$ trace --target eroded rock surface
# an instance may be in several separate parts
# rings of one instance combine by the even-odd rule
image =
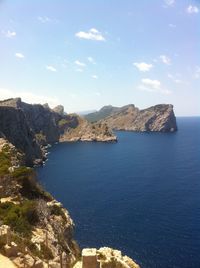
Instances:
[[[147,132],[151,131],[158,132],[173,132],[177,130],[176,118],[173,110],[173,106],[169,104],[160,104],[146,109],[140,110],[132,104],[119,108],[115,107],[109,109],[110,114],[102,118],[99,122],[107,124],[111,129],[118,130],[136,131],[141,132]],[[99,112],[102,117],[102,108]],[[95,115],[97,119],[98,111]],[[92,118],[94,119],[94,113]],[[87,117],[90,118],[88,114]]]

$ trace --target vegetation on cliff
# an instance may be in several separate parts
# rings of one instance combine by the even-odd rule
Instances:
[[[35,171],[31,168],[21,165],[20,161],[13,154],[14,146],[5,140],[0,139],[0,164],[1,168],[0,179],[0,227],[2,224],[7,225],[11,228],[11,240],[16,243],[19,251],[23,252],[26,248],[31,255],[36,257],[43,261],[51,260],[52,264],[57,257],[66,259],[65,260],[68,264],[72,264],[79,255],[79,248],[73,238],[73,232],[74,224],[68,213],[48,192],[44,191],[42,187],[37,181]],[[4,252],[6,242],[7,241],[0,236],[0,251]]]

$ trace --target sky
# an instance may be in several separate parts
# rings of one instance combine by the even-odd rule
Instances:
[[[142,0],[138,1],[128,0],[32,0],[0,0],[0,100],[12,97],[20,97],[25,101],[31,103],[49,103],[51,108],[59,104],[64,105],[66,112],[74,112],[98,109],[105,105],[121,106],[132,103],[141,109],[160,103],[169,103],[173,104],[177,116],[200,116],[200,0]]]

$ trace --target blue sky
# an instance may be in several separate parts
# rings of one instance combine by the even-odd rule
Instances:
[[[177,115],[200,115],[200,1],[186,0],[142,0],[138,1],[128,0],[56,0],[28,0],[0,0],[0,99],[11,97],[21,96],[23,100],[32,103],[49,103],[51,107],[63,103],[67,112],[81,111],[100,108],[105,105],[110,104],[120,106],[132,103],[138,107],[143,108],[160,103],[173,103]]]

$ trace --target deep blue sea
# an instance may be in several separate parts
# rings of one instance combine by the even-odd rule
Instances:
[[[69,211],[76,225],[75,236],[81,247],[92,247],[109,246],[120,250],[134,259],[144,268],[200,268],[200,118],[178,118],[178,133],[147,133],[117,132],[118,138],[118,143],[68,143],[58,144],[52,147],[45,166],[38,169],[39,178],[42,183]]]

